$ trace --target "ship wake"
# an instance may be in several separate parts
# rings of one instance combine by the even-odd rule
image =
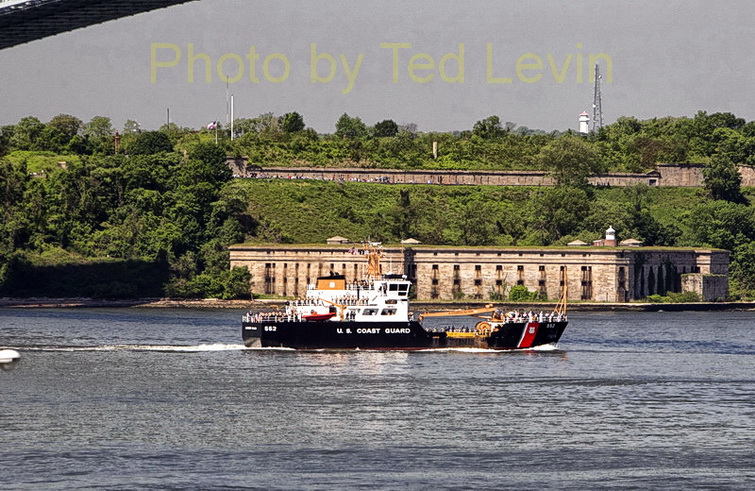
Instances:
[[[111,345],[87,346],[26,346],[13,348],[17,350],[32,351],[76,352],[83,351],[89,352],[96,351],[106,352],[121,351],[141,351],[174,352],[192,353],[201,352],[232,351],[240,351],[250,349],[242,344],[232,344],[214,343],[212,344],[182,345],[145,345],[133,344]]]

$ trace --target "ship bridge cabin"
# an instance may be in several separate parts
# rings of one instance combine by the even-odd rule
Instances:
[[[374,282],[376,289],[382,292],[385,296],[393,298],[408,298],[411,286],[411,282],[406,279],[406,276],[402,275],[393,275],[389,274],[384,277],[384,280],[378,280]]]
[[[332,274],[331,275],[318,277],[314,283],[308,286],[306,293],[306,300],[292,302],[291,312],[296,315],[309,314],[323,315],[327,313],[337,314],[333,320],[380,321],[378,320],[404,321],[408,320],[409,298],[411,283],[402,275],[385,275],[378,279],[368,279],[348,281],[344,275]]]

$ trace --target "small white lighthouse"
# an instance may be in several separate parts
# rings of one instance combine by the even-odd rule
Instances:
[[[617,246],[616,233],[615,229],[611,225],[605,232],[605,239],[597,239],[593,241],[592,245],[602,247],[613,247]]]
[[[611,225],[610,227],[606,230],[605,237],[605,245],[608,246],[616,246],[616,232]]]
[[[588,113],[584,110],[579,116],[579,134],[589,134],[589,122],[590,118]]]

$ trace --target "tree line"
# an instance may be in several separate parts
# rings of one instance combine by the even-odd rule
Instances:
[[[229,269],[226,246],[242,241],[320,243],[333,234],[359,239],[370,237],[392,243],[411,236],[429,244],[470,245],[563,245],[576,238],[589,243],[612,224],[623,238],[637,238],[647,245],[721,247],[732,251],[732,284],[735,295],[745,299],[755,295],[755,210],[750,204],[751,190],[741,188],[737,165],[755,163],[755,126],[729,113],[698,113],[692,118],[658,118],[642,121],[626,116],[590,135],[529,130],[491,116],[475,123],[470,130],[446,133],[421,132],[413,125],[384,120],[371,126],[345,113],[336,121],[334,134],[320,134],[307,127],[301,115],[293,111],[278,117],[270,113],[234,122],[234,140],[224,128],[191,129],[168,123],[156,131],[143,131],[135,121],[128,121],[116,137],[110,119],[98,116],[86,123],[70,115],[58,115],[46,124],[31,116],[0,130],[0,200],[2,217],[0,243],[0,293],[7,295],[43,293],[73,296],[72,287],[91,296],[138,296],[237,297],[247,293],[248,272]],[[393,167],[510,168],[548,170],[558,184],[551,188],[516,188],[389,186],[349,183],[234,181],[225,162],[226,155],[245,155],[259,165],[344,165]],[[704,163],[705,189],[596,188],[587,184],[587,175],[613,170],[637,171],[650,169],[659,161]]]
[[[224,186],[232,177],[226,162],[226,151],[213,143],[198,143],[186,155],[174,152],[168,136],[159,132],[145,132],[138,135],[132,148],[138,150],[130,155],[85,155],[63,167],[52,168],[43,175],[29,173],[25,160],[0,159],[0,294],[17,295],[119,297],[160,296],[233,298],[248,295],[248,272],[242,268],[229,270],[227,246],[245,239],[243,215],[246,204],[226,192]]]
[[[615,122],[587,135],[579,135],[570,130],[565,132],[536,130],[503,121],[495,115],[477,121],[468,129],[446,132],[422,132],[413,123],[399,124],[389,118],[369,125],[357,117],[344,114],[335,121],[333,133],[320,133],[307,127],[303,116],[295,111],[278,116],[271,113],[234,120],[232,140],[229,128],[215,123],[210,128],[190,128],[171,123],[161,126],[158,131],[168,136],[175,150],[184,151],[199,142],[218,142],[229,154],[249,157],[250,162],[265,166],[287,166],[296,161],[297,165],[330,166],[513,170],[553,170],[547,154],[562,151],[568,141],[581,154],[589,172],[643,172],[653,169],[657,163],[712,163],[719,160],[748,165],[755,165],[755,122],[747,122],[731,113],[712,113],[700,111],[692,117],[667,117],[642,120],[632,117],[620,117]],[[59,114],[46,123],[33,116],[22,118],[17,124],[0,127],[0,156],[19,151],[48,151],[60,154],[97,155],[128,154],[142,130],[138,122],[129,119],[117,133],[109,117],[96,116],[86,123],[71,115]]]

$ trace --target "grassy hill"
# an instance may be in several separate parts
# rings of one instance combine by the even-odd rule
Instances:
[[[248,212],[255,225],[253,241],[293,243],[321,243],[330,236],[341,235],[356,240],[368,238],[391,241],[412,237],[430,244],[479,245],[557,245],[579,238],[586,241],[601,237],[610,224],[617,229],[620,238],[636,238],[653,243],[649,227],[660,228],[675,236],[656,245],[691,245],[689,214],[693,208],[705,202],[706,198],[700,190],[685,188],[604,188],[586,192],[574,188],[560,193],[555,188],[406,185],[387,185],[349,182],[266,180],[239,180],[230,184],[225,192],[241,195],[248,204]]]

